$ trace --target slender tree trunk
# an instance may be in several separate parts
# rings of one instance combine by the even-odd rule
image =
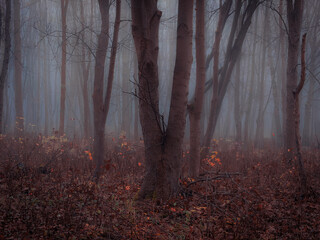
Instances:
[[[243,4],[240,0],[236,2],[236,7],[235,14],[232,26],[229,37],[226,55],[218,83],[218,97],[216,101],[212,101],[213,105],[211,107],[209,121],[206,133],[204,147],[203,156],[207,155],[210,147],[210,143],[213,136],[214,130],[216,126],[218,118],[226,91],[231,78],[231,75],[236,62],[240,54],[243,43],[247,32],[251,24],[252,16],[258,6],[260,2],[256,0],[251,0],[253,1],[249,1],[243,14],[241,17],[242,19],[240,28],[237,35],[236,34],[237,27],[242,5]]]
[[[22,68],[21,45],[21,38],[20,34],[21,30],[20,15],[20,0],[14,0],[14,52],[14,56],[15,78],[15,102],[16,118],[16,122],[15,135],[18,136],[22,136],[24,131],[24,121],[23,110],[22,87]]]
[[[4,54],[0,76],[0,134],[4,133],[3,132],[3,111],[4,91],[5,83],[7,76],[9,62],[11,45],[10,27],[11,17],[11,0],[7,0],[5,1],[6,5],[6,11],[4,25],[4,33],[5,39]]]
[[[281,99],[282,119],[282,134],[283,138],[282,143],[284,144],[286,141],[286,98],[287,94],[286,85],[286,68],[285,59],[286,61],[285,54],[285,34],[284,25],[282,21],[283,11],[283,0],[280,0],[279,13],[279,21],[280,41],[281,62],[280,78],[281,84]]]
[[[295,140],[296,133],[295,132],[295,100],[293,94],[291,94],[297,86],[298,76],[298,72],[297,65],[298,67],[299,46],[301,29],[302,21],[303,10],[303,6],[304,0],[298,0],[294,1],[290,0],[287,0],[287,14],[289,30],[288,37],[288,52],[287,75],[287,82],[286,86],[287,90],[286,103],[286,139],[285,144],[287,152],[287,159],[289,163],[292,163],[295,154],[297,150]]]
[[[81,48],[82,54],[82,58],[81,62],[82,72],[83,83],[82,85],[83,107],[83,117],[84,123],[83,121],[84,138],[88,139],[89,135],[90,115],[89,97],[88,94],[88,85],[91,62],[89,50],[88,51],[88,55],[84,45],[83,43],[82,45],[82,50]],[[85,21],[83,7],[83,1],[81,1],[80,6],[81,14],[81,18],[83,22]],[[85,41],[85,37],[84,32],[81,37],[82,37],[83,41]],[[92,27],[93,15],[93,14],[91,14],[91,25]]]
[[[277,85],[276,78],[276,73],[277,61],[274,65],[273,63],[272,54],[271,48],[269,49],[268,60],[268,64],[270,69],[271,77],[272,90],[274,105],[274,113],[275,129],[276,129],[275,133],[273,133],[275,136],[277,146],[280,146],[281,142],[282,133],[281,128],[280,112],[279,103],[278,89],[279,89]],[[279,48],[278,51],[280,50]]]
[[[59,130],[59,134],[62,135],[64,134],[64,130],[65,112],[66,91],[66,49],[67,45],[66,32],[67,27],[66,22],[67,11],[69,0],[61,0],[61,15],[62,33],[61,54],[61,84],[60,105],[60,119]]]
[[[256,122],[256,128],[255,143],[255,147],[263,148],[264,123],[264,110],[265,104],[264,99],[265,85],[264,81],[265,77],[266,55],[267,41],[266,37],[269,32],[269,27],[268,29],[269,23],[269,19],[268,15],[269,13],[268,8],[265,8],[265,15],[263,31],[263,37],[262,42],[263,40],[262,47],[262,55],[261,68],[260,66],[261,71],[260,80],[260,84],[259,89],[260,87],[259,99],[259,103],[258,116]]]
[[[94,154],[94,158],[96,166],[94,177],[97,183],[101,174],[101,168],[103,163],[104,155],[104,134],[106,119],[108,114],[110,102],[112,87],[114,76],[114,69],[116,57],[117,49],[119,28],[120,24],[121,4],[121,0],[116,0],[116,13],[113,37],[109,67],[107,88],[105,96],[105,99],[103,98],[104,68],[107,51],[108,44],[109,20],[109,1],[101,0],[98,1],[100,10],[102,23],[101,24],[101,31],[98,37],[98,44],[96,53],[96,57],[94,83],[93,101],[94,105],[94,143],[93,148]]]
[[[220,11],[219,19],[216,31],[214,44],[213,51],[214,64],[213,65],[213,93],[211,102],[211,106],[208,125],[206,133],[204,138],[205,138],[204,146],[206,149],[202,152],[203,156],[207,155],[210,147],[211,138],[212,138],[215,126],[213,125],[214,119],[216,115],[219,90],[219,66],[220,44],[221,40],[226,21],[227,20],[232,3],[232,0],[228,0],[224,2],[224,3]],[[234,18],[233,29],[231,30],[230,37],[234,36],[235,29],[236,27],[235,22],[239,16],[241,7],[241,4],[238,2],[236,5],[236,12]]]
[[[303,163],[302,159],[301,146],[300,125],[300,121],[299,94],[301,91],[304,85],[305,79],[306,65],[305,60],[305,50],[306,38],[306,34],[303,35],[301,50],[301,78],[299,83],[297,87],[293,90],[292,94],[294,99],[294,102],[295,132],[296,156],[299,174],[301,187],[301,193],[303,196],[306,192],[307,188],[307,181]]]
[[[196,7],[197,10],[196,15],[196,65],[196,85],[194,101],[189,107],[190,129],[190,154],[189,175],[192,177],[196,177],[199,175],[200,165],[200,121],[204,98],[205,69],[205,39],[204,30],[205,22],[204,24],[205,12],[205,1],[201,0],[196,0]]]
[[[245,112],[244,131],[244,141],[247,147],[248,145],[250,140],[249,133],[249,121],[251,117],[252,106],[253,100],[254,94],[253,96],[255,82],[256,72],[255,60],[256,58],[256,41],[257,35],[255,34],[253,38],[253,49],[251,59],[251,71],[250,80],[249,87],[250,85]],[[258,21],[258,16],[256,13],[254,32],[257,32],[257,28],[258,24],[257,19]]]
[[[242,124],[240,110],[240,104],[241,106],[240,97],[240,68],[241,62],[240,59],[237,63],[236,67],[235,76],[234,98],[234,118],[236,131],[236,135],[235,140],[238,142],[242,141],[241,140]]]

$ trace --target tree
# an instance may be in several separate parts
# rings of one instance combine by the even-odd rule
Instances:
[[[223,100],[227,90],[228,85],[230,81],[232,72],[235,65],[241,52],[242,46],[247,32],[251,24],[251,21],[253,14],[260,3],[260,1],[256,0],[249,0],[247,1],[236,1],[235,11],[232,26],[230,31],[224,63],[222,67],[221,72],[218,79],[214,77],[213,82],[214,93],[213,94],[211,104],[209,119],[204,141],[204,147],[203,156],[207,155],[210,147],[210,143],[217,123],[218,118],[221,108]],[[246,6],[241,15],[241,10],[243,5]],[[214,74],[218,74],[216,68]]]
[[[60,119],[59,130],[59,134],[62,135],[64,134],[64,130],[65,112],[66,91],[66,53],[67,43],[66,34],[67,26],[66,22],[67,12],[69,0],[61,0],[61,13],[62,33],[61,54],[61,84],[60,105]]]
[[[300,37],[302,21],[304,0],[287,0],[287,8],[288,30],[288,51],[287,74],[287,80],[286,87],[287,91],[286,96],[286,135],[285,144],[287,155],[287,162],[292,163],[294,157],[297,150],[296,148],[295,135],[295,101],[293,91],[297,88],[298,74],[298,60],[300,45]]]
[[[2,133],[3,129],[3,111],[4,91],[4,87],[7,76],[9,62],[11,46],[10,26],[11,18],[11,0],[6,0],[6,11],[4,25],[5,26],[4,33],[5,43],[4,50],[5,48],[4,54],[0,76],[0,133]],[[0,16],[0,17],[2,21],[2,12]]]
[[[21,30],[20,13],[20,7],[21,5],[20,0],[14,0],[13,9],[14,7],[14,66],[15,72],[14,70],[15,76],[15,100],[16,122],[16,126],[15,130],[16,136],[20,136],[23,134],[24,130],[24,122],[23,109],[22,86],[22,69],[21,46],[21,38],[20,34]]]
[[[196,178],[199,174],[200,164],[200,121],[204,98],[205,71],[205,37],[204,33],[205,5],[205,1],[201,0],[197,0],[196,3],[196,61],[196,83],[195,96],[192,103],[188,105],[190,122],[190,154],[189,175]]]
[[[104,70],[108,45],[109,19],[109,11],[110,5],[109,1],[103,0],[98,0],[101,17],[101,31],[98,37],[98,42],[95,59],[94,82],[93,100],[94,108],[94,143],[93,145],[94,157],[96,164],[96,168],[94,176],[97,183],[98,182],[101,172],[104,154],[104,142],[105,124],[109,109],[112,87],[114,76],[114,69],[117,50],[119,28],[120,26],[121,0],[116,0],[116,13],[111,52],[111,57],[110,57],[107,87],[105,98],[103,98],[104,94]]]
[[[139,74],[139,113],[145,147],[146,172],[142,186],[139,193],[140,198],[152,197],[153,196],[159,199],[166,199],[177,193],[179,186],[179,179],[181,171],[182,161],[182,146],[186,122],[186,116],[188,89],[192,59],[192,34],[193,0],[179,0],[178,15],[176,58],[174,72],[168,123],[166,128],[162,115],[159,112],[159,99],[158,88],[159,84],[158,73],[158,63],[157,61],[159,49],[158,44],[159,25],[162,12],[157,9],[157,0],[132,0],[132,31],[138,60]]]

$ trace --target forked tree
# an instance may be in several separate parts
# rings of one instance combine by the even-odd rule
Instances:
[[[159,95],[158,88],[159,84],[158,69],[159,35],[159,26],[162,13],[157,7],[157,0],[131,0],[132,20],[132,30],[138,62],[139,74],[138,92],[139,102],[139,113],[145,147],[146,173],[142,186],[139,193],[139,198],[153,197],[160,199],[166,199],[177,193],[179,186],[179,179],[181,171],[182,161],[182,146],[186,122],[186,116],[189,81],[192,61],[193,4],[193,0],[179,0],[177,34],[177,46],[170,106],[168,123],[166,127],[163,118],[159,111]]]
[[[96,168],[94,176],[96,182],[98,182],[100,176],[104,155],[104,148],[105,124],[109,109],[112,88],[114,76],[114,71],[118,40],[118,36],[120,24],[121,4],[121,0],[116,0],[116,12],[114,28],[111,51],[111,55],[109,65],[109,69],[107,81],[107,89],[104,97],[104,82],[105,64],[108,46],[109,32],[109,12],[110,4],[108,0],[98,0],[101,17],[101,30],[98,38],[98,42],[95,59],[94,80],[93,102],[94,106],[94,142],[93,147],[94,159],[96,164]]]

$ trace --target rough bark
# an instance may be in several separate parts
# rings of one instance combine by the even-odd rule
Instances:
[[[2,68],[0,76],[0,134],[2,134],[3,130],[3,111],[4,93],[4,89],[5,83],[7,76],[9,62],[11,46],[10,26],[11,18],[11,0],[7,0],[5,1],[6,5],[4,27],[4,39],[5,43],[4,50],[5,48],[4,55],[2,64]]]
[[[108,45],[109,19],[109,1],[101,0],[98,1],[101,15],[101,31],[98,37],[98,44],[96,52],[95,68],[93,100],[94,106],[94,145],[93,143],[94,158],[96,166],[94,177],[96,182],[98,182],[101,174],[101,169],[104,157],[104,142],[105,124],[109,109],[112,88],[114,76],[114,69],[117,50],[119,28],[120,24],[121,4],[121,0],[116,0],[116,13],[110,60],[106,93],[104,98],[103,98],[105,63]]]
[[[192,57],[192,20],[193,0],[180,0],[178,10],[177,45],[170,109],[167,129],[165,129],[163,118],[159,113],[159,100],[158,87],[159,83],[157,58],[159,49],[158,44],[158,35],[161,13],[157,8],[157,0],[143,0],[145,1],[132,0],[132,32],[135,44],[138,59],[139,73],[139,90],[140,118],[145,146],[146,173],[142,187],[139,193],[139,198],[144,198],[152,195],[158,199],[167,199],[178,192],[181,166],[182,150],[182,144],[186,121],[185,117],[187,105],[188,87]]]
[[[205,2],[202,0],[197,0],[196,3],[196,67],[196,86],[195,93],[194,102],[189,105],[190,133],[190,154],[189,175],[192,177],[196,177],[199,175],[200,165],[200,121],[204,98],[205,71],[205,34],[204,30],[205,22]]]
[[[289,163],[293,162],[293,158],[296,152],[295,134],[295,116],[294,112],[295,106],[295,102],[293,94],[291,94],[297,86],[298,76],[298,68],[297,70],[300,44],[300,36],[302,21],[303,10],[303,6],[304,0],[298,0],[294,1],[290,0],[287,0],[287,8],[288,30],[288,51],[287,74],[287,78],[286,87],[287,91],[286,102],[286,135],[285,144],[287,155],[287,160]]]
[[[15,73],[14,71],[15,77],[15,108],[16,118],[15,135],[18,136],[22,136],[24,131],[24,119],[23,110],[22,87],[22,68],[21,45],[21,37],[20,35],[21,31],[20,8],[21,5],[20,0],[14,0],[13,4],[14,14],[14,65]]]

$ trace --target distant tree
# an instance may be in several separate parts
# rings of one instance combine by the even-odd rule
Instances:
[[[1,72],[0,75],[0,133],[4,132],[3,131],[3,111],[4,91],[5,81],[6,81],[8,69],[10,55],[11,45],[10,24],[11,20],[11,0],[6,0],[5,3],[6,9],[4,25],[4,53]],[[1,37],[0,38],[0,42],[2,39],[2,30],[0,26]],[[1,22],[3,17],[1,12],[0,16]]]
[[[179,0],[178,15],[176,60],[174,72],[168,123],[166,128],[162,115],[159,112],[159,97],[158,88],[159,84],[157,59],[159,50],[159,25],[162,12],[157,9],[157,0],[131,0],[132,8],[132,31],[138,60],[139,74],[139,105],[140,119],[145,147],[146,173],[142,186],[139,193],[139,198],[154,197],[158,199],[166,199],[177,193],[179,186],[179,178],[181,173],[182,159],[182,147],[186,122],[186,114],[189,82],[192,59],[193,0]]]
[[[61,0],[61,15],[62,33],[61,54],[61,84],[60,105],[60,119],[59,130],[59,134],[62,135],[64,134],[65,111],[66,91],[66,56],[67,40],[66,35],[67,25],[66,20],[67,16],[67,12],[69,0]]]
[[[245,37],[250,26],[253,14],[261,2],[258,0],[249,0],[247,1],[235,1],[235,8],[233,20],[232,25],[229,36],[228,41],[224,62],[219,75],[215,69],[214,74],[218,75],[218,81],[216,76],[213,79],[213,94],[211,102],[209,119],[206,132],[203,146],[204,146],[203,156],[207,155],[210,148],[210,145],[220,112],[224,97],[226,93],[228,85],[230,81],[232,72],[235,65],[241,52],[242,47]],[[244,9],[241,8],[244,6]]]
[[[14,66],[15,72],[14,70],[15,78],[15,101],[16,121],[16,125],[15,132],[16,136],[20,136],[23,134],[24,130],[24,121],[23,108],[22,85],[22,68],[21,45],[21,25],[20,14],[21,0],[15,0],[13,1],[14,15]]]

